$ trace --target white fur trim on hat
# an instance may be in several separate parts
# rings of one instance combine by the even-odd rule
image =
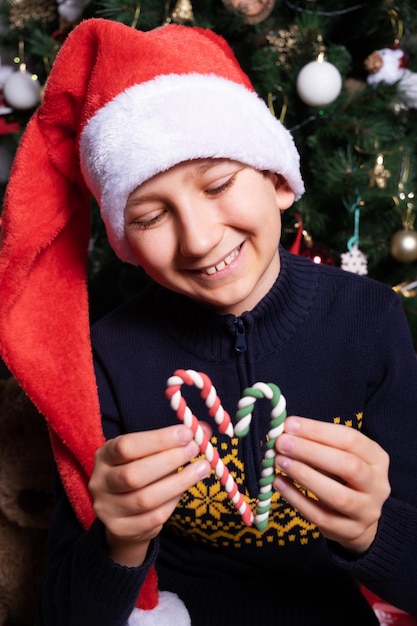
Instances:
[[[265,103],[256,93],[237,83],[212,74],[191,74],[159,76],[154,79],[128,88],[98,110],[88,121],[82,131],[80,139],[81,166],[85,180],[100,206],[110,244],[119,258],[133,264],[138,263],[126,239],[124,225],[124,210],[129,195],[138,186],[155,175],[185,161],[201,158],[227,158],[239,161],[260,170],[270,170],[283,175],[298,199],[303,194],[304,187],[299,168],[299,156],[290,133],[271,113]]]

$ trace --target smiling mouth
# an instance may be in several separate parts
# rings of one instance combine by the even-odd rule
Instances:
[[[219,263],[213,266],[208,267],[200,271],[208,275],[212,275],[216,273],[225,269],[229,265],[234,261],[239,254],[242,245],[240,245],[236,248],[226,257]]]

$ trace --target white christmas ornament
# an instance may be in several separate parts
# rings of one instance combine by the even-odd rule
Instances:
[[[341,269],[357,274],[362,275],[367,275],[368,272],[367,267],[367,257],[358,249],[357,245],[353,245],[350,251],[345,253],[341,253]]]
[[[308,106],[319,107],[325,106],[331,103],[339,96],[342,86],[342,78],[338,69],[332,64],[319,57],[316,61],[313,61],[304,66],[299,73],[297,78],[296,85],[297,92],[299,96]]]
[[[37,78],[30,73],[26,71],[26,67],[23,63],[17,71],[12,73],[6,80],[3,87],[3,95],[5,100],[13,109],[22,110],[31,109],[39,103],[40,97],[41,86]]]
[[[57,0],[58,8],[58,12],[60,16],[70,23],[74,23],[81,17],[86,6],[89,4],[90,0]]]

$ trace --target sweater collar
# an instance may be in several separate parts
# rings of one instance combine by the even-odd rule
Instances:
[[[252,356],[260,356],[285,343],[296,333],[312,306],[316,295],[320,268],[308,259],[291,254],[280,247],[281,266],[279,276],[269,292],[253,310],[243,313],[240,318],[244,325],[246,342]],[[226,361],[236,354],[235,346],[236,340],[236,316],[216,314],[187,298],[159,287],[155,294],[155,311],[162,312],[164,328],[175,342],[201,358],[213,361]]]

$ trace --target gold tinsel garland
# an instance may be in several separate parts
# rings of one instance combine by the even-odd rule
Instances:
[[[299,28],[294,24],[287,29],[282,28],[275,31],[271,31],[266,37],[267,41],[278,54],[278,64],[284,67],[290,67],[292,56],[297,53],[298,45]]]
[[[185,24],[189,22],[193,22],[194,20],[193,8],[192,5],[191,0],[178,0],[174,8],[168,21],[172,21],[178,24]]]
[[[57,5],[55,0],[8,0],[10,28],[22,30],[30,21],[41,23],[48,23],[54,21],[57,17]]]

